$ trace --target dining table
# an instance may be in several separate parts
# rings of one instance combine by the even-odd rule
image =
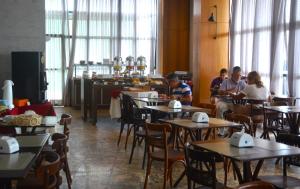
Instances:
[[[300,186],[300,180],[296,178],[287,176],[287,171],[286,167],[285,158],[296,155],[300,155],[300,148],[295,147],[273,141],[261,139],[254,138],[254,147],[236,147],[230,144],[229,139],[218,140],[210,141],[198,141],[191,143],[195,146],[205,150],[217,153],[231,160],[235,172],[236,172],[238,180],[240,184],[252,181],[257,180],[261,168],[263,164],[264,160],[269,159],[280,158],[284,159],[282,166],[283,174],[282,176],[286,182],[284,186],[288,186],[290,184],[294,186]],[[257,162],[253,171],[251,169],[251,162]],[[242,174],[238,162],[242,162]],[[293,180],[294,181],[289,183],[289,180]],[[277,177],[279,176],[271,175]]]
[[[290,131],[290,133],[295,134],[299,134],[300,118],[300,106],[264,106],[264,109],[273,111],[285,114],[286,115],[286,119],[288,123]]]
[[[192,106],[186,105],[182,105],[182,107],[180,108],[170,108],[166,105],[159,105],[157,106],[146,106],[143,108],[150,110],[151,112],[151,122],[156,122],[160,118],[160,114],[163,113],[171,118],[173,118],[180,113],[185,114],[183,113],[188,113],[201,112],[210,113],[210,110],[203,108]]]
[[[172,124],[171,125],[177,130],[181,128],[186,131],[189,135],[192,141],[207,140],[208,140],[210,136],[212,131],[218,128],[240,128],[242,125],[239,123],[237,123],[217,118],[209,118],[208,122],[201,123],[192,121],[192,119],[181,119],[179,118],[171,120],[165,119],[159,119],[160,122]],[[183,145],[187,142],[180,137],[178,131],[176,134],[176,136],[182,145]],[[206,131],[203,138],[202,134],[203,130],[207,130]]]
[[[40,154],[43,148],[47,143],[47,142],[51,134],[47,134],[19,136],[16,136],[16,140],[18,141],[19,145],[19,151],[10,154],[8,153],[0,153],[0,189],[9,189],[14,187],[14,183],[19,179],[25,178],[28,173],[33,166]]]

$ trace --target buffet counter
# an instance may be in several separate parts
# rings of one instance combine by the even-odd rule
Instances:
[[[96,78],[98,79],[82,78],[80,79],[74,78],[72,84],[73,82],[72,93],[72,105],[79,107],[80,105],[82,119],[86,121],[89,118],[91,118],[93,123],[96,123],[97,119],[97,111],[98,107],[103,108],[108,108],[111,103],[111,98],[115,91],[127,91],[133,88],[138,88],[144,91],[156,91],[161,94],[161,93],[168,94],[169,90],[168,86],[163,79],[153,79],[139,78],[141,79],[133,78],[107,79],[102,79]]]

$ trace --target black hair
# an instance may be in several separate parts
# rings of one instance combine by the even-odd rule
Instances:
[[[228,72],[226,68],[222,68],[220,71],[220,75],[225,73],[229,73]]]
[[[179,80],[177,75],[173,73],[171,75],[170,73],[167,77],[168,80],[178,81]]]

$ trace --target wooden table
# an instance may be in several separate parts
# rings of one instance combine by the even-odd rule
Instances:
[[[171,99],[157,98],[152,98],[143,97],[139,98],[134,98],[134,100],[144,102],[148,105],[146,106],[150,106],[154,104],[158,105],[161,104],[165,104],[169,102],[170,100]]]
[[[207,131],[204,137],[204,140],[208,140],[209,137],[212,130],[217,128],[230,127],[241,127],[241,124],[228,121],[227,121],[223,119],[214,118],[210,118],[208,123],[198,123],[194,122],[190,119],[173,119],[175,120],[160,119],[160,121],[166,123],[170,123],[172,126],[182,128],[188,132],[192,140],[193,141],[202,140],[202,130],[207,129]],[[180,137],[179,138],[180,141],[183,145],[185,142],[184,140],[184,143]],[[195,131],[197,132],[192,132]]]
[[[274,111],[278,112],[283,113],[286,115],[286,118],[288,122],[290,128],[290,132],[293,134],[299,134],[300,118],[300,106],[264,106],[265,109]]]
[[[296,155],[300,155],[300,149],[296,147],[290,146],[272,141],[261,139],[254,139],[255,147],[241,148],[235,147],[229,144],[229,141],[227,140],[212,141],[206,142],[201,141],[201,143],[194,142],[193,144],[199,147],[209,151],[215,152],[224,156],[232,160],[233,167],[237,174],[238,179],[240,184],[243,183],[255,180],[257,179],[260,169],[265,159],[269,159],[282,157],[286,157]],[[253,172],[251,170],[251,161],[259,160]],[[241,161],[243,165],[243,176],[237,163],[239,161]],[[285,177],[287,176],[286,169],[286,162],[283,165],[283,176]]]
[[[151,110],[151,122],[154,122],[158,120],[158,113],[161,112],[168,114],[173,116],[179,113],[183,113],[192,112],[190,113],[197,112],[204,112],[209,113],[209,111],[208,109],[191,106],[183,105],[182,108],[168,108],[170,107],[163,105],[159,105],[161,106],[145,106],[144,108]]]
[[[41,152],[44,146],[48,140],[51,134],[41,134],[43,135],[25,136],[17,136],[16,138],[19,143],[20,148],[19,152],[11,154],[0,154],[0,188],[2,189],[11,188],[11,182],[18,179],[25,178],[34,163]]]

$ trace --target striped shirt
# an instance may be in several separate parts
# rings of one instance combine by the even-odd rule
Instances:
[[[177,99],[182,97],[192,95],[191,88],[185,83],[180,83],[179,87],[173,89],[172,91],[173,97],[174,95]]]

